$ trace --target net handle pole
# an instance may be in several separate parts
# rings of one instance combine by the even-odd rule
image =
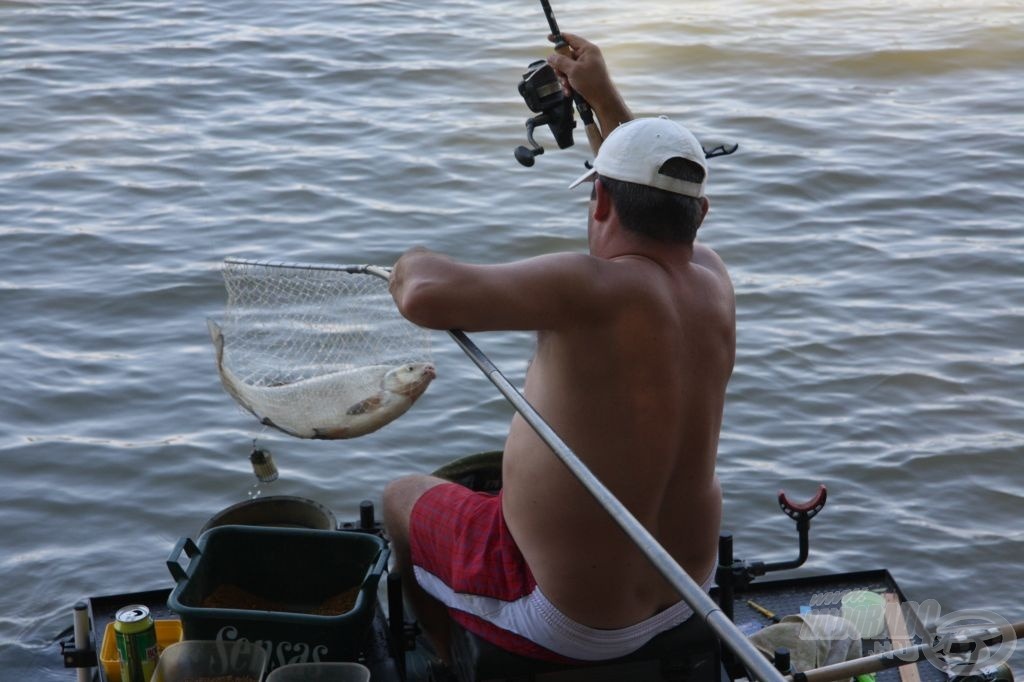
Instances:
[[[363,264],[355,265],[313,264],[281,261],[277,262],[229,257],[223,260],[225,265],[231,265],[272,268],[332,272],[340,272],[352,274],[369,274],[385,280],[390,280],[391,267]]]
[[[724,613],[712,599],[693,580],[651,534],[586,466],[545,421],[526,399],[477,346],[460,329],[447,332],[571,472],[611,516],[663,576],[668,580],[694,612],[698,614],[740,660],[754,678],[763,682],[781,682],[785,679]]]

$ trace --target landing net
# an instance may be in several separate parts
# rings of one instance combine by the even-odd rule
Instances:
[[[308,438],[349,438],[376,430],[406,411],[433,379],[429,331],[413,325],[399,314],[388,291],[387,269],[370,266],[327,266],[254,262],[230,259],[222,266],[228,300],[221,321],[210,320],[211,335],[217,355],[220,378],[229,395],[264,423],[296,436]]]

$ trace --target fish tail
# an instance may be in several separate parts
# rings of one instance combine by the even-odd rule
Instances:
[[[224,364],[224,351],[225,341],[223,333],[220,327],[212,318],[207,318],[207,325],[215,348],[217,368],[222,385],[228,394],[241,406],[254,415],[259,416],[239,388],[236,378]]]
[[[212,318],[207,318],[207,325],[216,353],[216,358],[218,370],[221,370],[223,365],[224,341],[223,333],[220,327]]]

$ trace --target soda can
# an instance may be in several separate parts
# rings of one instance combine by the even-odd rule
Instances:
[[[148,607],[144,605],[130,605],[119,609],[115,615],[114,629],[121,671],[121,682],[149,682],[155,669],[158,657],[158,649],[155,624]]]

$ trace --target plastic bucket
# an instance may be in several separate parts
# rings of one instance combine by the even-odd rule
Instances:
[[[327,530],[337,529],[337,521],[335,515],[325,506],[313,500],[295,496],[267,496],[243,501],[225,508],[211,517],[201,529],[199,535],[212,528],[227,525],[240,525],[305,528]]]
[[[871,639],[879,637],[885,628],[884,616],[885,612],[885,601],[883,595],[873,592],[864,590],[850,591],[841,598],[841,615],[853,625],[862,639]]]

